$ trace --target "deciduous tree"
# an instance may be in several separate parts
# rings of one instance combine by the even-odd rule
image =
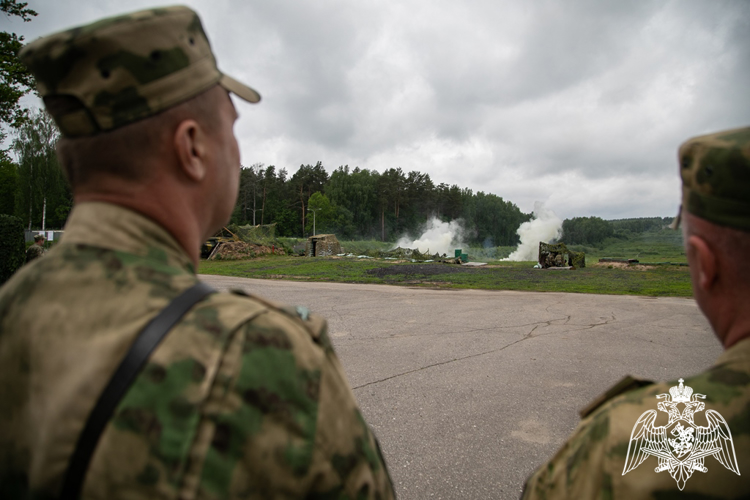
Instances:
[[[37,110],[31,113],[18,130],[12,146],[18,158],[18,172],[16,196],[16,213],[24,219],[28,228],[37,227],[46,228],[48,220],[51,226],[62,227],[70,209],[72,197],[68,185],[58,164],[55,148],[59,135],[57,128],[49,115],[45,111]]]
[[[563,221],[563,240],[569,244],[578,244],[595,245],[604,241],[607,237],[611,237],[614,233],[613,224],[598,217],[576,217],[572,219],[567,219]]]
[[[300,165],[300,167],[290,180],[292,186],[300,209],[301,219],[302,236],[304,236],[306,223],[306,217],[307,201],[314,192],[322,192],[328,180],[328,175],[320,161],[318,161],[315,166],[307,165]]]
[[[15,215],[15,205],[18,174],[18,169],[16,164],[5,154],[0,157],[0,214]]]
[[[27,117],[27,110],[19,104],[20,98],[32,90],[34,86],[34,82],[32,76],[18,58],[17,54],[23,46],[24,37],[3,30],[0,34],[0,123],[19,127]],[[25,22],[29,22],[37,13],[31,9],[27,8],[28,3],[15,0],[0,0],[0,10],[8,17],[14,16],[21,18]]]

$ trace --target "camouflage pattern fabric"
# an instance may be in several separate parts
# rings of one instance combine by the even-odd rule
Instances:
[[[247,101],[255,103],[261,99],[255,90],[220,72],[198,15],[188,7],[177,6],[144,10],[101,20],[97,22],[44,37],[26,45],[19,53],[19,57],[32,73],[37,83],[37,89],[63,135],[69,137],[86,136],[113,129],[156,114],[199,94],[217,84]]]
[[[705,408],[717,411],[725,418],[732,435],[740,476],[729,470],[712,456],[705,457],[706,472],[695,471],[680,490],[668,471],[655,472],[658,462],[656,457],[649,456],[637,467],[623,475],[632,431],[639,418],[645,411],[657,409],[657,395],[668,393],[678,382],[651,384],[604,399],[603,404],[591,407],[572,436],[548,463],[542,466],[530,477],[525,486],[523,500],[590,499],[636,500],[691,499],[729,499],[750,498],[750,482],[746,477],[750,472],[750,339],[745,339],[724,352],[710,370],[685,380],[684,385],[692,388],[694,393],[706,395]],[[695,425],[707,426],[705,413],[695,413]],[[665,425],[669,418],[660,410],[655,425]]]
[[[682,204],[688,212],[716,224],[750,232],[750,152],[750,126],[692,138],[684,143],[679,150],[680,171],[683,187]]]
[[[143,499],[394,498],[392,484],[377,443],[361,415],[327,335],[325,321],[303,308],[277,306],[258,298],[220,292],[195,306],[165,338],[120,404],[102,436],[84,484],[82,498]],[[98,396],[138,332],[172,299],[197,281],[191,261],[171,235],[151,221],[125,209],[102,203],[83,203],[73,209],[63,239],[43,259],[20,270],[0,291],[0,498],[56,498],[68,460],[81,429]]]
[[[26,258],[25,262],[28,263],[42,256],[47,251],[43,247],[35,243],[30,246],[26,251]]]

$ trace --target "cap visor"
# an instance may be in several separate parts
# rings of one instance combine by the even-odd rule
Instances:
[[[248,86],[241,83],[228,75],[222,74],[219,84],[228,91],[231,92],[247,102],[254,103],[258,103],[261,98],[258,92]]]
[[[679,228],[680,227],[681,219],[681,215],[682,207],[680,207],[680,208],[677,215],[673,220],[674,221],[670,224],[669,228],[675,230]]]

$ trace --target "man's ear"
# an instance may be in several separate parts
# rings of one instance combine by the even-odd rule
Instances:
[[[189,119],[181,122],[178,126],[174,134],[174,147],[179,161],[179,165],[183,173],[190,179],[197,182],[201,181],[205,177],[207,169],[206,161],[207,139],[206,135],[198,123],[195,120]]]
[[[718,269],[717,255],[704,239],[695,235],[688,237],[687,248],[687,252],[693,256],[692,265],[697,266],[697,284],[702,290],[706,291],[710,290],[716,281]]]

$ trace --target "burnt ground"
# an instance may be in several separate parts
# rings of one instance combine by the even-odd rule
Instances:
[[[367,270],[368,274],[383,278],[387,276],[401,275],[406,276],[432,276],[437,275],[459,273],[482,274],[484,270],[476,268],[464,267],[458,265],[438,264],[406,264],[404,265],[395,265]]]

